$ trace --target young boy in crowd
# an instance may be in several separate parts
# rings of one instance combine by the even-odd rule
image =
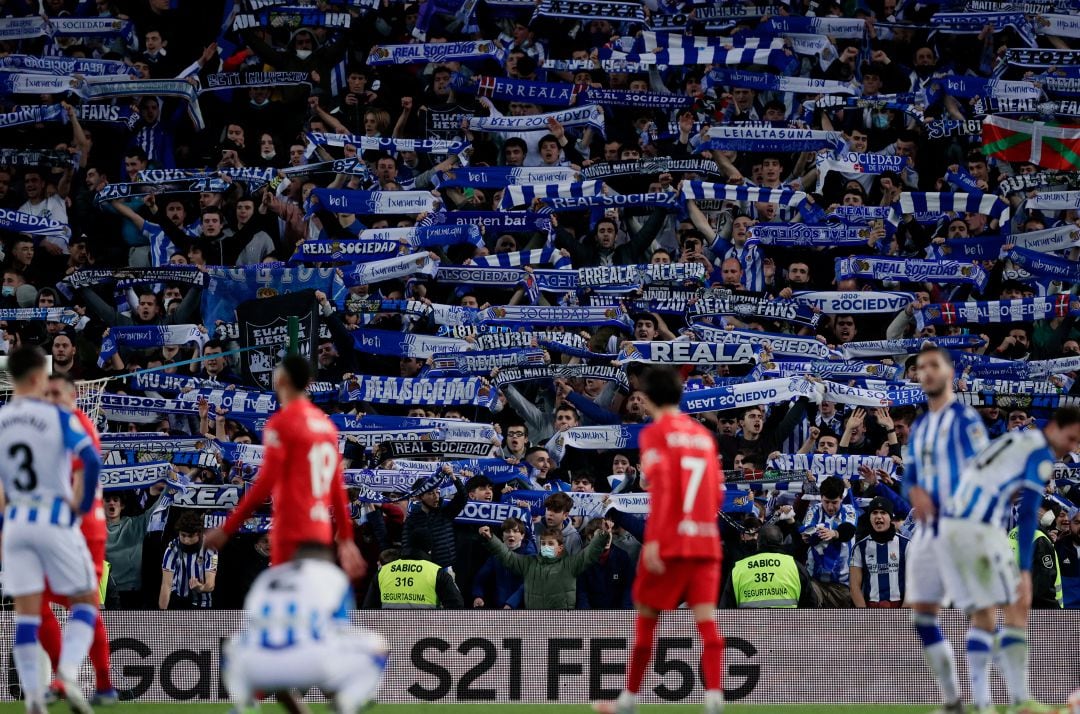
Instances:
[[[472,584],[472,608],[517,609],[522,607],[524,596],[524,584],[521,575],[512,572],[496,558],[490,556],[477,572]],[[517,518],[509,517],[502,524],[502,542],[510,552],[525,555],[536,554],[532,541],[527,538],[527,529],[525,524]]]

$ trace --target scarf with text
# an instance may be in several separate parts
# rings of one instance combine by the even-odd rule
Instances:
[[[605,117],[602,107],[594,104],[589,104],[550,113],[524,116],[473,116],[469,118],[469,130],[493,133],[515,133],[535,131],[547,132],[549,119],[554,119],[565,127],[592,127],[603,137]]]
[[[849,478],[858,476],[860,468],[867,467],[875,471],[883,471],[891,475],[896,473],[896,464],[890,457],[869,456],[858,454],[780,454],[768,460],[765,468],[788,472],[794,471],[811,472],[819,482],[829,477]]]
[[[13,107],[11,111],[0,113],[0,128],[5,128],[24,125],[51,122],[67,122],[66,112],[58,105],[21,105]]]
[[[948,349],[964,349],[982,346],[985,340],[975,336],[944,336],[937,337],[851,342],[840,346],[839,350],[843,358],[847,360],[871,357],[887,357],[898,354],[914,354],[920,351],[927,344],[939,346]]]
[[[478,318],[482,325],[505,325],[516,327],[542,325],[599,327],[604,326],[612,326],[628,330],[632,329],[632,324],[624,310],[618,307],[560,306],[528,306],[515,305],[488,308],[480,312]]]
[[[730,150],[756,153],[817,151],[821,149],[838,149],[844,144],[840,132],[779,127],[760,127],[731,125],[729,126],[712,126],[708,132],[709,138],[699,146],[697,150]]]
[[[309,201],[312,206],[317,205],[334,213],[344,213],[362,215],[405,214],[412,215],[435,210],[442,203],[428,191],[372,191],[316,188],[311,191]]]
[[[0,229],[10,232],[42,237],[53,237],[66,238],[70,236],[70,227],[64,224],[42,216],[38,216],[12,209],[0,209]]]
[[[475,167],[436,172],[434,179],[435,185],[440,188],[459,188],[463,187],[486,188],[502,188],[513,185],[544,184],[556,184],[572,182],[577,178],[577,171],[568,167]]]
[[[757,345],[727,343],[695,342],[677,340],[675,341],[633,341],[624,343],[618,361],[620,365],[635,362],[654,364],[732,365],[756,364],[759,360],[762,352],[761,346]]]
[[[889,220],[893,225],[898,225],[902,217],[908,215],[939,215],[943,213],[979,213],[1004,224],[1009,220],[1010,212],[1009,204],[998,197],[990,194],[943,193],[939,192],[905,192],[900,195],[899,201],[893,204]]]
[[[748,343],[754,345],[760,345],[776,356],[795,357],[810,359],[828,359],[830,355],[828,347],[822,342],[813,337],[763,332],[746,329],[722,329],[700,324],[692,324],[688,330],[701,339],[714,342],[733,343]]]
[[[470,343],[460,339],[417,334],[409,334],[385,330],[361,329],[351,331],[356,349],[364,353],[382,356],[405,357],[425,360],[437,354],[465,352],[474,349]]]
[[[444,139],[421,139],[372,137],[357,135],[316,132],[305,133],[309,143],[304,154],[309,157],[320,147],[354,147],[358,152],[371,151],[383,151],[396,154],[402,152],[428,153],[441,155],[446,154],[460,155],[469,146],[468,142],[442,140]]]
[[[689,414],[744,408],[753,405],[764,405],[786,402],[796,398],[807,398],[815,402],[821,402],[821,390],[817,384],[801,377],[760,381],[736,385],[685,390],[680,405],[682,411]]]
[[[816,327],[821,315],[815,312],[810,305],[794,300],[770,297],[766,294],[743,291],[736,291],[720,288],[701,293],[698,300],[688,307],[687,320],[692,323],[702,318],[720,315],[733,315],[740,319],[746,319],[754,316],[812,327]]]
[[[1071,210],[1080,209],[1080,191],[1041,191],[1027,198],[1025,204],[1027,208],[1056,211],[1061,210]]]
[[[57,322],[72,326],[76,325],[80,318],[79,314],[68,308],[1,308],[0,313],[0,320],[9,321],[38,321]]]
[[[1080,282],[1080,263],[1073,260],[1064,259],[1018,247],[1015,247],[1006,254],[1005,258],[1016,266],[1033,276],[1046,279],[1072,283]]]
[[[473,375],[489,375],[493,370],[511,367],[525,367],[540,366],[544,364],[545,358],[543,350],[535,348],[530,349],[474,351],[467,352],[434,354],[431,359],[430,376],[446,376],[453,373]]]
[[[711,199],[723,201],[774,203],[790,208],[796,208],[806,200],[807,196],[804,192],[786,188],[774,189],[762,187],[713,183],[698,181],[683,181],[681,195],[686,200],[693,200],[698,201]]]
[[[473,41],[405,44],[401,45],[376,45],[371,49],[366,62],[371,66],[424,63],[467,62],[488,59],[493,59],[502,64],[505,53],[502,47],[496,42],[488,40]]]
[[[402,378],[371,376],[357,376],[346,382],[347,401],[399,405],[421,404],[478,406],[490,409],[497,402],[497,393],[485,384],[481,379],[472,377],[436,378]]]
[[[184,345],[194,341],[198,346],[200,351],[210,337],[200,327],[192,324],[144,326],[115,326],[110,329],[108,335],[103,339],[98,356],[98,367],[104,367],[119,348],[140,349],[170,345]]]
[[[573,103],[581,87],[573,84],[543,82],[532,80],[482,75],[468,78],[460,74],[455,74],[450,85],[455,91],[501,101],[529,102],[541,105],[570,107]]]
[[[880,174],[887,171],[899,173],[905,169],[908,162],[907,157],[872,153],[845,152],[838,154],[819,154],[816,158],[816,166],[819,172],[818,191],[822,190],[827,174],[831,171],[838,171],[845,174]]]
[[[855,95],[855,90],[851,84],[835,80],[799,77],[741,70],[713,69],[703,77],[703,85],[708,86],[727,86],[753,89],[759,92],[769,91],[802,94],[838,94]]]
[[[232,30],[237,33],[242,30],[266,27],[286,28],[290,30],[295,30],[301,27],[321,27],[339,29],[347,29],[351,27],[352,17],[348,12],[321,11],[317,6],[292,6],[286,7],[268,6],[255,13],[238,13],[233,17]]]
[[[885,257],[853,256],[835,259],[835,271],[838,279],[860,278],[887,281],[953,283],[971,283],[981,290],[985,288],[988,276],[980,265],[950,260],[928,260]]]
[[[885,292],[863,291],[850,292],[836,291],[797,291],[792,294],[793,299],[808,303],[827,314],[853,314],[886,313],[893,314],[905,308],[914,301],[914,294],[905,292]]]
[[[812,226],[799,223],[759,223],[750,228],[751,240],[747,243],[772,246],[830,247],[837,246],[866,246],[870,232],[868,228],[855,226]]]
[[[644,426],[639,424],[625,424],[621,425],[582,427],[573,427],[557,433],[550,438],[545,447],[549,454],[556,464],[560,463],[565,456],[567,447],[585,450],[617,450],[637,448],[639,435]]]
[[[599,180],[587,180],[568,183],[550,183],[521,185],[515,184],[508,185],[503,193],[502,200],[499,207],[503,209],[509,209],[516,206],[522,206],[531,207],[536,200],[543,197],[550,198],[566,198],[599,195],[604,187]]]
[[[343,279],[346,286],[365,285],[370,285],[384,281],[400,279],[419,274],[430,277],[436,274],[440,261],[427,253],[420,254],[404,255],[356,265],[349,271],[343,274]]]
[[[0,165],[9,166],[30,166],[46,168],[73,168],[78,162],[78,155],[66,151],[50,149],[28,149],[0,148]]]

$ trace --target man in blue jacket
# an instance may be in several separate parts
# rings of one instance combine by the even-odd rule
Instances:
[[[578,577],[577,590],[577,609],[630,609],[632,605],[631,593],[636,565],[622,548],[613,548],[610,540],[598,562]],[[586,525],[581,537],[587,545],[602,528],[604,519],[595,519]]]

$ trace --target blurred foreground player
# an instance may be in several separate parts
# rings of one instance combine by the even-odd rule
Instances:
[[[595,711],[631,714],[637,711],[639,691],[651,656],[660,611],[676,609],[683,602],[692,610],[702,642],[701,670],[705,686],[705,713],[718,714],[723,706],[722,678],[723,640],[713,619],[720,582],[721,548],[717,519],[722,502],[722,480],[714,437],[702,425],[679,410],[683,387],[679,373],[669,368],[648,368],[642,375],[643,391],[650,401],[648,408],[654,421],[640,433],[642,482],[650,494],[650,515],[646,523],[640,566],[633,586],[633,599],[638,613],[633,647],[629,661],[625,688],[616,701],[597,702]]]
[[[77,418],[67,410],[43,400],[49,383],[44,352],[35,347],[23,347],[12,352],[7,364],[15,388],[12,400],[0,410],[0,479],[3,489],[4,513],[2,555],[5,591],[15,600],[13,656],[28,713],[44,714],[44,684],[39,672],[39,637],[41,602],[46,580],[54,593],[71,599],[71,615],[65,628],[57,672],[72,710],[80,714],[93,712],[77,683],[78,671],[91,646],[98,616],[98,585],[85,539],[78,529],[79,516],[92,509],[102,463],[92,441]],[[72,457],[77,454],[83,462],[83,481],[72,486]]]
[[[118,703],[118,694],[111,683],[109,642],[103,619],[98,616],[89,656],[94,669],[96,682],[95,694],[91,704],[107,706]],[[99,586],[103,576],[106,544],[106,528],[103,505],[99,486],[91,510],[82,517],[81,530],[94,563],[95,573]],[[48,585],[43,596],[41,612],[40,642],[47,654],[54,673],[59,665],[61,638],[61,629],[50,605],[54,603],[69,609],[72,603],[69,598],[56,595]],[[49,401],[70,411],[77,418],[91,438],[96,451],[100,452],[101,444],[95,424],[76,405],[77,388],[68,374],[54,374],[50,376],[47,396]],[[77,456],[71,465],[76,482],[82,477],[82,462]],[[58,695],[63,695],[63,690],[57,681],[53,686]]]
[[[303,691],[315,686],[334,697],[333,710],[336,714],[355,714],[372,702],[382,681],[387,659],[387,644],[380,634],[350,627],[349,610],[353,604],[353,592],[345,575],[332,561],[332,552],[326,547],[300,545],[292,561],[266,570],[256,579],[245,601],[246,628],[233,636],[224,647],[223,680],[237,709],[244,714],[259,711],[255,692],[296,690]]]

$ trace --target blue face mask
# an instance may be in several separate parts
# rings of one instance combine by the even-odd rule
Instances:
[[[542,545],[539,550],[541,557],[556,559],[556,546],[548,545]]]
[[[14,296],[15,292],[14,286],[3,286],[0,294],[5,297],[9,297]]]

